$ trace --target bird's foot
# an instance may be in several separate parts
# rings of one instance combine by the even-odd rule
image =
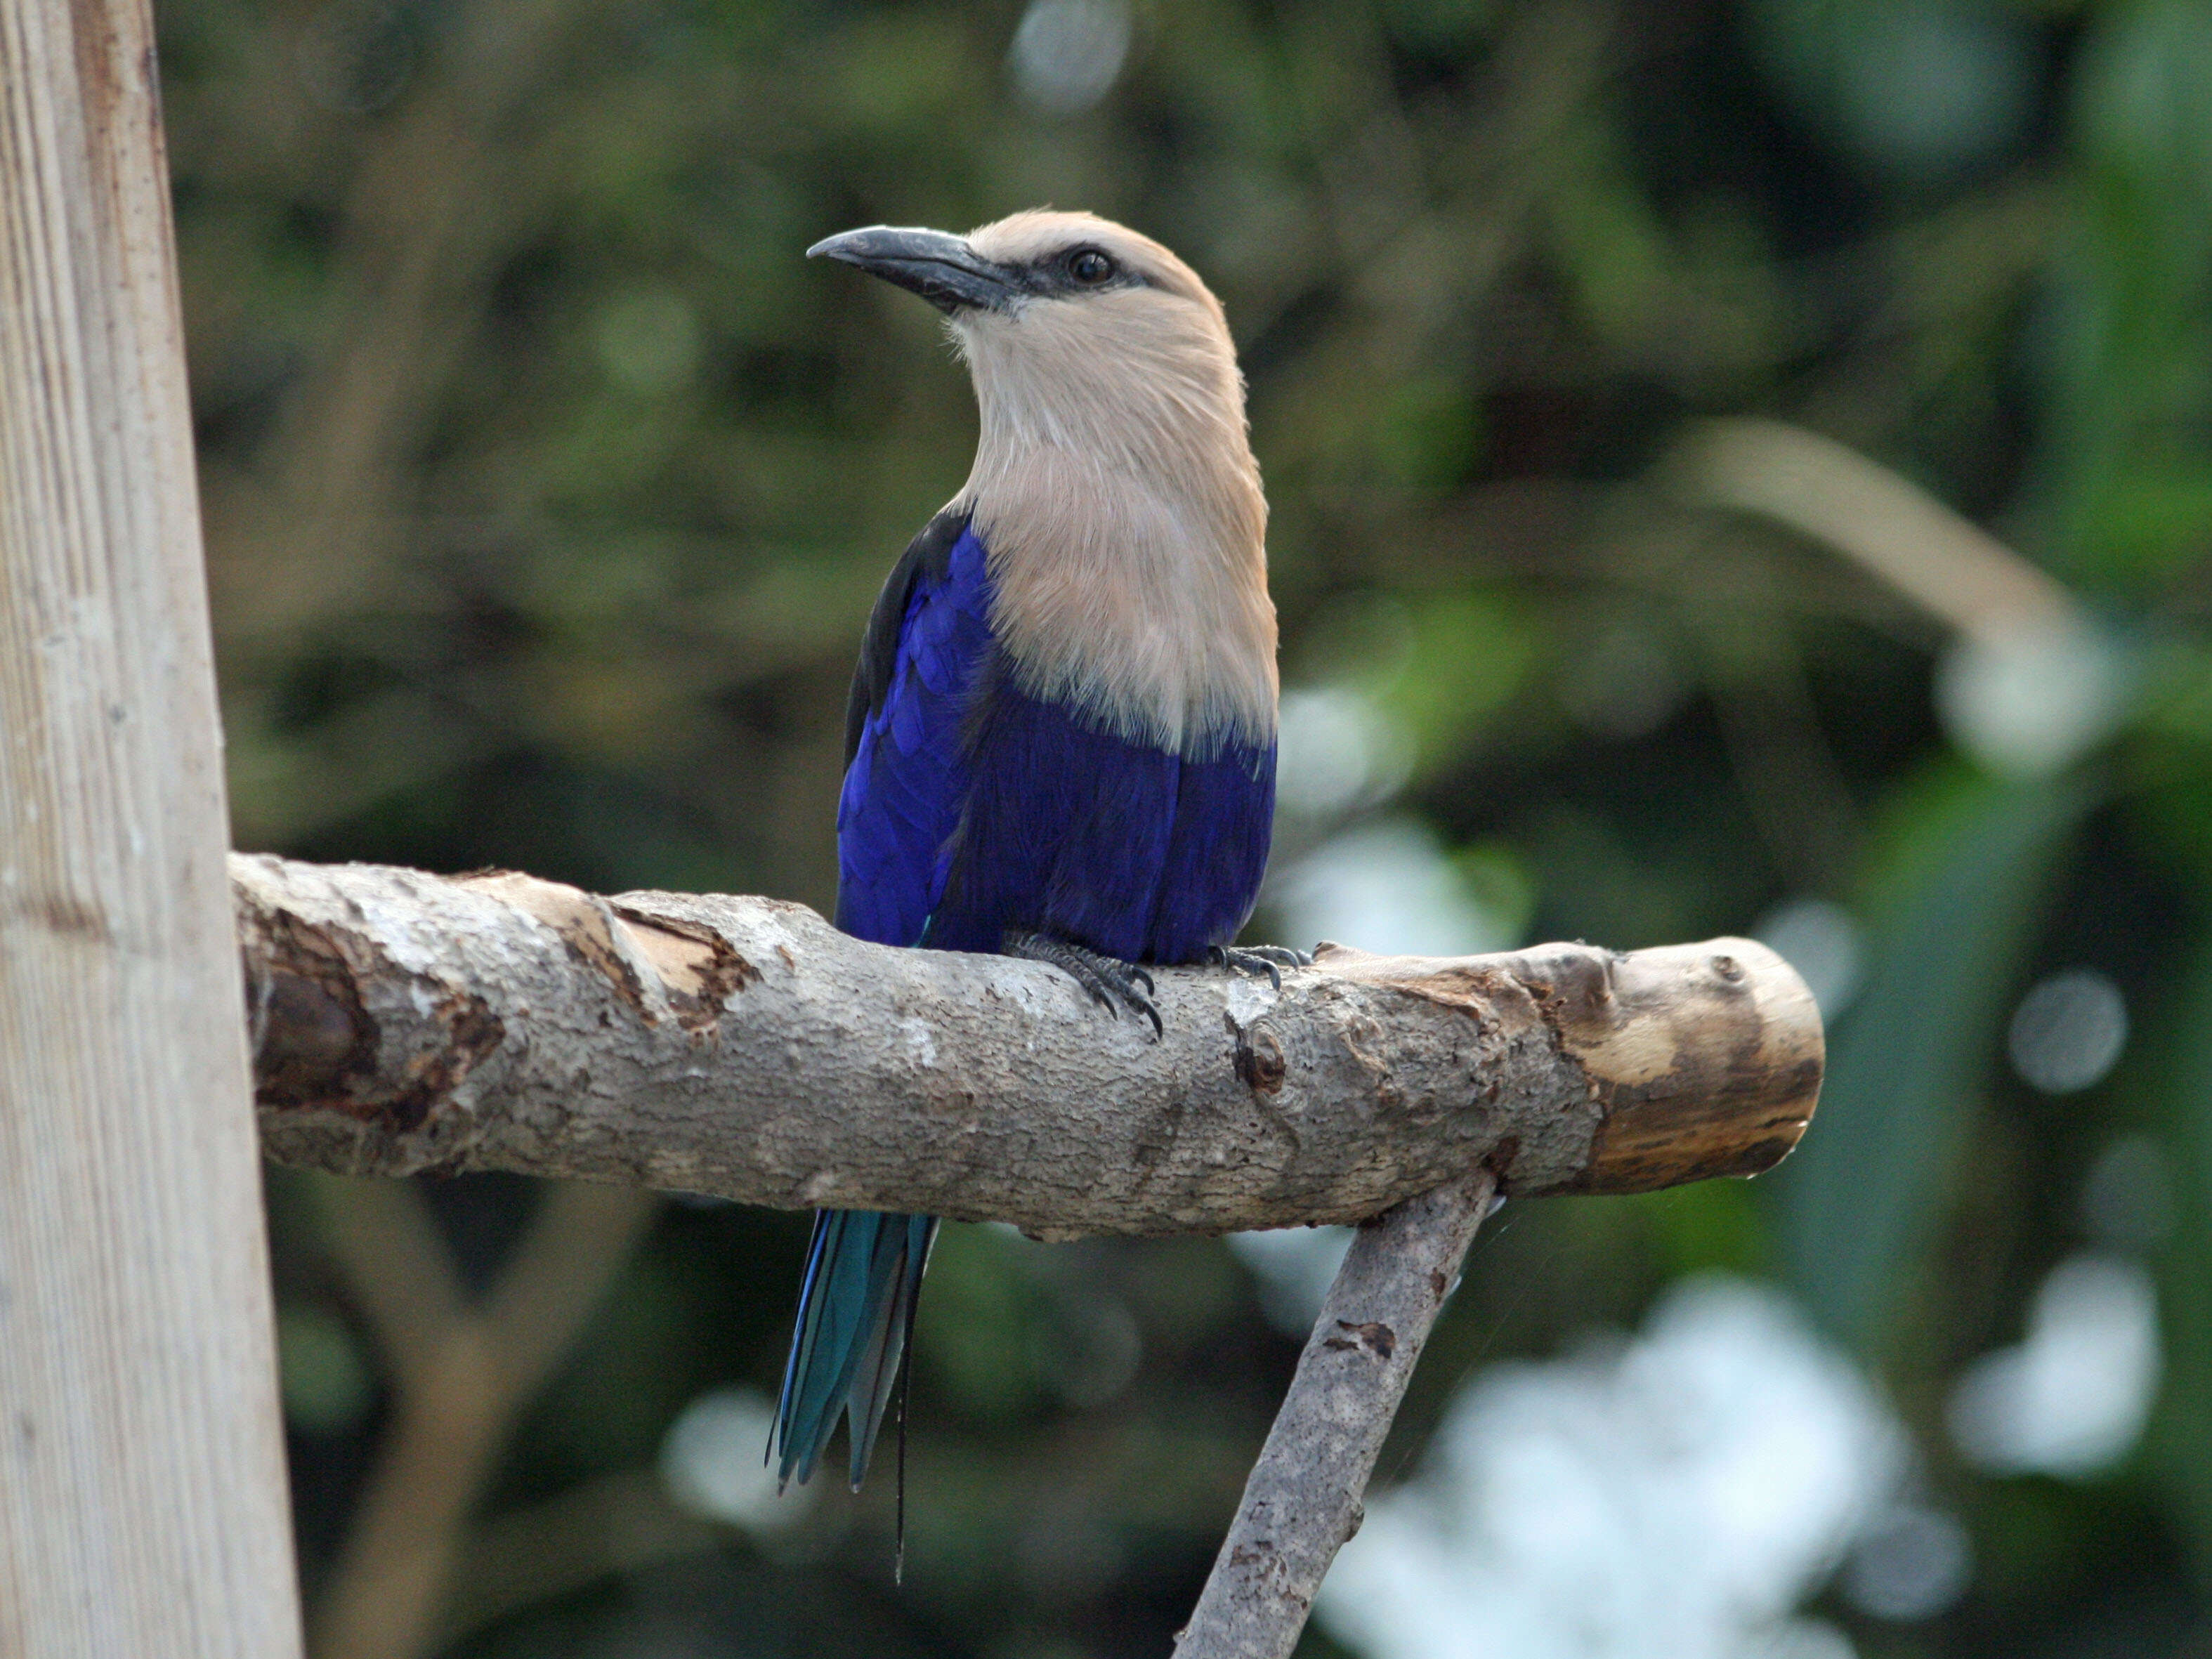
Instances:
[[[1151,997],[1156,988],[1152,977],[1143,967],[1111,957],[1072,943],[1036,933],[1008,933],[1004,942],[1004,954],[1054,965],[1073,977],[1095,1000],[1117,1016],[1123,1006],[1151,1020],[1157,1040],[1164,1035],[1163,1021]]]
[[[1285,946],[1261,945],[1244,947],[1209,947],[1206,958],[1211,964],[1236,972],[1266,975],[1275,991],[1281,991],[1281,969],[1310,967],[1311,954]]]

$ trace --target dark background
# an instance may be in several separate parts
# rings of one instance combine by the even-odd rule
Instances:
[[[1634,1328],[1669,1280],[1716,1268],[1778,1284],[1879,1382],[1914,1435],[1922,1498],[1971,1540],[1963,1581],[1907,1618],[1882,1618],[1816,1574],[1813,1606],[1863,1655],[2212,1653],[2212,14],[2185,2],[1432,0],[803,5],[696,0],[164,0],[162,52],[238,840],[246,848],[831,902],[842,699],[865,611],[889,562],[965,476],[971,397],[925,307],[799,256],[820,235],[877,220],[962,228],[1035,204],[1097,209],[1175,246],[1223,295],[1249,374],[1291,707],[1277,884],[1257,931],[1474,949],[1556,936],[1630,946],[1763,927],[1833,988],[1835,1061],[1820,1120],[1783,1175],[1650,1198],[1515,1205],[1478,1246],[1382,1465],[1401,1476],[1469,1369]],[[890,1481],[851,1500],[833,1480],[797,1520],[702,1521],[656,1474],[672,1422],[702,1395],[774,1389],[806,1219],[678,1202],[645,1219],[605,1299],[541,1313],[550,1374],[427,1462],[395,1455],[410,1398],[393,1333],[425,1313],[406,1249],[444,1259],[466,1294],[495,1297],[516,1251],[574,1224],[523,1182],[458,1180],[384,1198],[270,1171],[298,1520],[310,1599],[385,1606],[352,1530],[372,1498],[427,1540],[434,1616],[368,1650],[478,1655],[975,1655],[1003,1659],[1164,1653],[1201,1578],[1297,1346],[1262,1317],[1249,1267],[1216,1240],[1041,1248],[990,1229],[950,1228],[931,1272],[916,1364],[907,1578],[890,1582]],[[2084,1248],[2156,1274],[2162,1364],[2148,1428],[2096,1469],[2005,1474],[1960,1451],[1946,1404],[1977,1357],[2021,1340],[2045,1274]],[[1791,465],[1753,416],[1838,441]],[[2080,968],[2039,1010],[2014,1020],[2028,988]]]

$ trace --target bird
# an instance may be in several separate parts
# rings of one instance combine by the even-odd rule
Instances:
[[[837,825],[839,928],[878,944],[1017,956],[1056,966],[1100,1006],[1163,1030],[1148,965],[1202,963],[1273,977],[1310,959],[1282,947],[1234,947],[1256,901],[1271,841],[1277,748],[1277,621],[1266,577],[1266,496],[1249,439],[1244,384],[1222,306],[1193,270],[1158,241],[1091,213],[1030,210],[963,234],[878,225],[829,237],[807,250],[913,292],[939,311],[971,377],[980,418],[975,456],[966,483],[915,538],[889,574],[868,619],[848,700]],[[939,1223],[925,1216],[830,1209],[816,1214],[770,1443],[782,1486],[811,1478],[842,1415],[848,1425],[850,1484],[858,1492],[908,1358],[922,1276]]]

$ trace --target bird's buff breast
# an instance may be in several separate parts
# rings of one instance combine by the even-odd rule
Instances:
[[[1119,512],[1103,512],[1060,491],[1046,490],[1022,498],[975,501],[973,522],[988,558],[992,630],[1018,688],[1031,697],[1070,707],[1116,737],[1204,761],[1231,744],[1265,749],[1275,740],[1277,692],[1275,612],[1266,590],[1263,556],[1236,556],[1194,537],[1176,514],[1157,502],[1124,502]]]

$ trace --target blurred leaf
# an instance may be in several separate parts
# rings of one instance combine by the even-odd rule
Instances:
[[[984,1420],[1019,1416],[1039,1404],[1043,1392],[1035,1361],[1040,1345],[1036,1334],[1040,1300],[1023,1254],[1037,1248],[1000,1228],[948,1224],[943,1227],[931,1253],[928,1292],[920,1302],[916,1348],[920,1360],[963,1411]]]
[[[1651,1227],[1666,1273],[1670,1279],[1712,1270],[1753,1276],[1771,1271],[1772,1244],[1769,1220],[1752,1183],[1740,1180],[1715,1180],[1636,1196],[1628,1205]]]
[[[356,1426],[367,1414],[374,1399],[374,1385],[368,1364],[350,1328],[335,1313],[319,1306],[305,1305],[284,1308],[277,1317],[281,1388],[286,1421],[297,1431],[319,1434],[340,1432]]]
[[[1503,842],[1487,842],[1461,848],[1451,854],[1451,862],[1473,902],[1489,917],[1496,933],[1516,940],[1525,938],[1539,898],[1534,872],[1516,849]]]
[[[2033,111],[2036,66],[2026,21],[2000,7],[1921,0],[1752,0],[1747,6],[1753,40],[1768,72],[1810,117],[1858,159],[1908,182],[1933,182],[2000,152],[2014,141]]]
[[[2212,480],[2197,465],[2135,465],[2115,473],[2101,498],[2084,503],[2080,553],[2100,570],[2160,575],[2201,563],[2212,551]]]
[[[1478,459],[1482,440],[1481,411],[1465,385],[1451,376],[1433,374],[1414,377],[1397,386],[1385,404],[1373,436],[1380,459],[1394,481],[1419,495],[1441,496],[1464,482]]]
[[[2212,39],[2202,7],[2192,0],[2135,0],[2134,3],[2107,6],[2084,56],[2076,110],[2084,152],[2103,166],[2156,182],[2170,203],[2175,185],[2212,198]]]
[[[2098,792],[2087,777],[2020,786],[1952,767],[1901,800],[1872,868],[1868,981],[1831,1044],[1829,1069],[1819,1110],[1802,1146],[1778,1178],[1785,1272],[1820,1317],[1865,1352],[1880,1348],[1948,1192],[1964,1126],[1997,1052],[1998,1029],[2070,837]]]
[[[2212,391],[2212,289],[2206,267],[2212,252],[2212,40],[2202,8],[2185,0],[2144,0],[2105,9],[2085,44],[2075,87],[2075,119],[2082,164],[2082,227],[2055,289],[2051,419],[2043,441],[2045,489],[2060,514],[2059,553],[2086,572],[2130,584],[2198,563],[2209,550],[2205,479],[2212,473],[2212,448],[2205,441],[2204,414]]]
[[[1496,0],[1385,0],[1381,9],[1386,27],[1395,37],[1413,49],[1436,52],[1463,47],[1474,38],[1489,31],[1499,9]]]
[[[1431,770],[1455,757],[1490,716],[1497,713],[1520,687],[1535,657],[1537,643],[1533,619],[1502,596],[1464,592],[1413,596],[1404,616],[1404,631],[1393,660],[1370,681],[1375,700],[1399,721],[1414,749],[1417,770]]]

